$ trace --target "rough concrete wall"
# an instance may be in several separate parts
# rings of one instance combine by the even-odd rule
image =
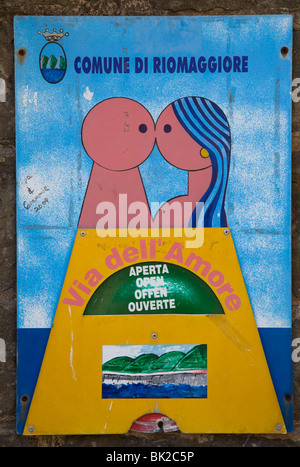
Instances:
[[[24,437],[15,434],[16,350],[16,268],[15,187],[14,83],[13,16],[18,15],[53,15],[57,16],[74,15],[102,16],[109,15],[229,15],[252,14],[294,14],[294,39],[293,78],[300,78],[300,0],[219,0],[53,0],[1,0],[0,11],[0,78],[4,78],[6,85],[6,99],[3,103],[0,95],[0,289],[0,338],[4,339],[6,344],[6,362],[0,362],[0,447],[17,446],[79,446],[132,447],[137,446],[168,447],[229,446],[300,446],[300,363],[294,363],[294,412],[295,422],[294,433],[284,436],[232,435],[188,435],[175,433],[150,435],[134,434],[91,436],[56,436]],[[299,196],[300,188],[300,103],[293,102],[293,224],[293,338],[300,338],[300,275],[297,265],[299,260],[300,244]]]

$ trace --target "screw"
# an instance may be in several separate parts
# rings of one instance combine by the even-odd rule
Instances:
[[[26,54],[26,50],[22,48],[21,47],[18,51],[18,53],[20,56],[24,56]]]
[[[157,333],[152,333],[152,337],[153,339],[157,339],[158,336]]]
[[[33,433],[35,429],[34,426],[29,426],[28,429],[29,432],[32,433]]]
[[[230,230],[229,229],[225,229],[224,232],[225,235],[229,235],[230,234]]]
[[[86,232],[85,231],[81,231],[80,234],[83,238],[84,237],[86,236]]]
[[[282,428],[283,427],[279,424],[275,424],[277,425],[275,427],[276,431],[280,431]]]

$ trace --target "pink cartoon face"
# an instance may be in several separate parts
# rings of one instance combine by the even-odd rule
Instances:
[[[155,132],[153,119],[147,110],[140,104],[133,100],[125,98],[112,98],[101,102],[91,109],[84,121],[82,128],[82,141],[87,154],[93,159],[95,163],[107,169],[115,171],[122,171],[131,169],[138,166],[147,159],[153,148],[155,141]]]
[[[211,160],[208,151],[195,141],[185,130],[177,118],[174,112],[171,104],[167,107],[166,107],[157,120],[156,129],[156,136],[157,144],[162,155],[169,163],[178,168],[190,171],[201,170],[211,166]]]

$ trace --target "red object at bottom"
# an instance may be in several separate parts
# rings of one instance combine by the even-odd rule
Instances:
[[[150,413],[142,416],[135,420],[132,425],[130,429],[132,431],[147,433],[156,433],[169,432],[180,431],[175,421],[171,419],[167,416],[163,414],[159,413]]]

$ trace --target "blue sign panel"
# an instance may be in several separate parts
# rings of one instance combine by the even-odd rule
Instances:
[[[288,15],[269,16],[161,17],[15,17],[15,70],[17,165],[18,307],[17,432],[25,434],[120,433],[136,426],[153,426],[136,422],[144,413],[153,412],[152,398],[164,414],[165,424],[188,432],[290,432],[293,428],[291,337],[291,109],[292,17]],[[230,393],[239,375],[226,375],[225,367],[239,365],[239,356],[229,349],[235,338],[235,350],[252,356],[249,368],[259,368],[256,377],[271,384],[265,400],[274,400],[274,406],[261,405],[258,423],[245,413],[244,429],[236,406],[236,422],[225,423]],[[80,340],[93,320],[103,331],[97,338],[96,325],[88,333],[99,349],[99,375],[89,382],[99,391],[86,408],[86,415],[68,419],[73,403],[81,405],[84,389],[80,386],[88,356],[80,353],[85,346]],[[227,332],[229,361],[218,364],[228,384],[228,399],[224,388],[224,414],[214,398],[214,382],[221,379],[212,364]],[[71,401],[69,407],[53,374],[54,360],[68,352],[68,364],[61,363]],[[190,202],[192,207],[188,220],[164,222],[165,206],[174,207],[170,200],[180,206]],[[181,249],[178,244],[190,236],[185,231],[178,241],[175,228],[184,226],[204,233],[204,243]],[[152,243],[158,238],[153,229],[146,241],[144,231],[161,215],[154,227],[172,229],[167,241]],[[188,419],[197,403],[212,425]],[[195,331],[199,323],[214,323],[223,337],[211,336],[209,325],[203,324],[200,337]],[[55,408],[68,407],[63,419],[55,424]],[[123,398],[130,399],[132,415],[121,411]],[[71,325],[68,337],[55,334],[57,329]],[[149,330],[150,338],[137,333],[141,322]],[[254,319],[252,334],[242,333],[251,327],[246,308]],[[119,418],[109,420],[114,400]],[[56,388],[57,399],[48,397],[46,388]],[[114,320],[107,331],[110,339],[102,336],[109,319]],[[246,392],[240,402],[244,408],[251,397]],[[94,423],[91,414],[97,411],[104,416]],[[190,337],[180,337],[182,327],[190,331]],[[97,307],[100,299],[108,304],[100,312]],[[80,311],[83,324],[77,323],[74,313]],[[201,387],[191,388],[194,375]],[[137,202],[148,206],[145,216],[141,207]],[[102,248],[98,264],[92,262]],[[189,402],[182,410],[182,398]],[[43,421],[37,414],[43,409]],[[163,324],[169,316],[171,325]]]

